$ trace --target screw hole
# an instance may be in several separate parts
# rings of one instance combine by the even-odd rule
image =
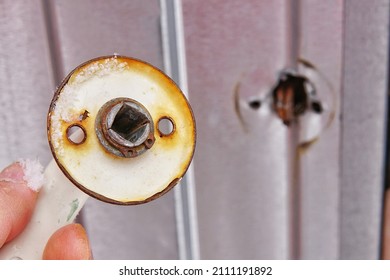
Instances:
[[[323,108],[321,103],[318,101],[313,101],[311,105],[312,105],[312,109],[314,112],[319,114],[323,112]]]
[[[162,117],[158,122],[158,129],[160,133],[161,136],[167,136],[172,135],[175,130],[175,126],[173,120],[167,117]]]
[[[79,145],[85,142],[87,136],[86,133],[85,129],[80,125],[78,124],[73,124],[67,128],[66,133],[67,138],[72,144]]]
[[[253,100],[249,102],[249,104],[250,108],[254,110],[258,110],[261,106],[261,101],[259,100]]]

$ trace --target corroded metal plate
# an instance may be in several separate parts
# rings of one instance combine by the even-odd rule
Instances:
[[[90,195],[103,201],[118,204],[137,204],[150,201],[162,195],[172,188],[182,178],[188,167],[194,154],[196,135],[195,122],[190,105],[181,91],[172,80],[159,70],[144,62],[123,56],[109,56],[94,59],[81,65],[71,72],[57,90],[51,103],[48,115],[48,138],[51,150],[57,163],[66,176],[79,188]],[[155,140],[152,146],[138,156],[128,158],[119,156],[106,149],[99,140],[96,125],[99,110],[107,103],[118,98],[132,99],[141,104],[148,112],[152,119],[153,131]],[[167,132],[162,126],[162,120],[172,126]]]

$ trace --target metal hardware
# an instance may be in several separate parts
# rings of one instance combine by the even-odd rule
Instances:
[[[148,202],[163,195],[179,182],[185,173],[192,159],[195,147],[195,124],[192,111],[184,95],[171,79],[160,71],[147,63],[126,57],[114,55],[107,57],[96,58],[81,65],[71,72],[55,93],[48,115],[48,138],[53,155],[58,165],[68,179],[83,191],[96,198],[109,203],[130,205]],[[163,130],[163,121],[168,121],[168,131]],[[71,134],[72,129],[77,129],[75,135]]]
[[[106,102],[99,111],[96,118],[95,129],[100,142],[105,149],[111,153],[123,157],[136,157],[152,147],[155,141],[154,132],[154,126],[153,121],[148,111],[141,103],[129,98],[117,98]]]

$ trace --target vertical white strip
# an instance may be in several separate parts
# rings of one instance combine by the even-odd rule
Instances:
[[[41,0],[44,17],[46,30],[49,48],[52,67],[54,88],[61,83],[65,76],[62,56],[61,51],[61,44],[58,32],[59,30],[57,20],[57,16],[54,4],[51,0]]]
[[[161,24],[162,40],[165,72],[177,83],[188,99],[188,93],[187,72],[182,11],[181,0],[160,0],[161,16]],[[180,185],[174,188],[175,206],[178,241],[179,253],[180,259],[199,259],[200,255],[199,250],[199,242],[196,204],[195,185],[193,165],[191,164],[185,176]]]
[[[168,13],[167,9],[166,0],[160,0],[160,7],[161,21],[160,19],[161,29],[162,45],[163,53],[164,71],[168,76],[172,77],[172,69],[171,60],[170,47],[169,34],[168,17]]]
[[[162,48],[163,50],[164,72],[169,76],[173,78],[172,71],[170,39],[168,19],[168,10],[166,0],[160,0],[161,20],[160,22],[161,26]],[[186,257],[188,254],[187,250],[185,234],[184,225],[183,208],[180,191],[181,187],[180,184],[174,188],[175,213],[176,219],[177,242],[178,240],[179,258],[182,259],[187,259]]]
[[[176,36],[177,52],[178,60],[179,84],[183,92],[188,96],[188,87],[187,72],[186,57],[185,48],[184,27],[182,9],[182,4],[181,0],[174,0],[174,6],[175,26]]]
[[[190,239],[192,259],[200,259],[199,242],[198,225],[196,205],[195,180],[193,164],[191,164],[188,170],[186,175],[187,189],[188,194],[187,199],[188,215],[189,221]],[[188,98],[188,88],[187,69],[185,47],[184,27],[182,7],[182,0],[175,0],[174,4],[176,29],[177,45],[178,62],[179,70],[179,85]]]

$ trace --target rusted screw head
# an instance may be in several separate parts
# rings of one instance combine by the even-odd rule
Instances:
[[[136,157],[152,147],[155,141],[154,134],[154,126],[153,121],[149,113],[145,107],[137,101],[127,98],[116,98],[105,103],[99,111],[96,120],[95,129],[100,142],[106,150],[115,155],[123,157]]]

